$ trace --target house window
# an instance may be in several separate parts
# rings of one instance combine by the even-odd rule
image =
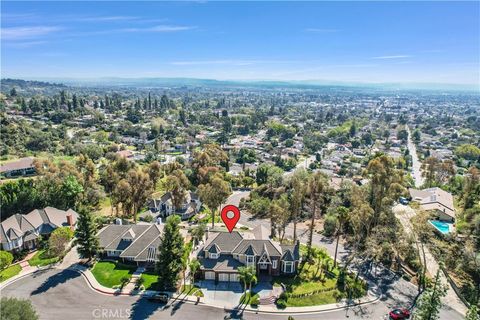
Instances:
[[[293,273],[294,271],[294,263],[290,261],[285,261],[283,264],[283,272],[288,273]]]
[[[273,260],[272,263],[272,268],[275,269],[277,268],[277,260]]]
[[[253,265],[255,262],[255,256],[251,256],[247,255],[246,258],[246,262],[247,266]]]
[[[217,253],[210,253],[210,258],[213,259],[218,259],[219,254]]]

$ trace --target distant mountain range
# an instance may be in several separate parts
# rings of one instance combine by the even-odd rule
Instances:
[[[151,88],[160,87],[214,87],[218,88],[225,87],[247,87],[260,89],[263,88],[269,89],[280,88],[315,89],[366,89],[384,91],[422,90],[449,91],[466,91],[480,93],[480,87],[473,85],[445,84],[415,83],[355,83],[307,80],[301,81],[248,80],[221,80],[189,78],[130,78],[108,77],[100,78],[37,78],[25,81],[22,85],[29,84],[38,85],[42,80],[46,84],[53,83],[60,83],[72,86],[117,86]],[[2,79],[2,81],[23,81],[14,79]]]

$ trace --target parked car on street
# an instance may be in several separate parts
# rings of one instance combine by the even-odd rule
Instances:
[[[392,320],[398,320],[409,319],[410,317],[410,312],[408,309],[402,308],[396,308],[389,312],[389,318]]]
[[[167,293],[161,293],[154,295],[147,298],[149,301],[161,303],[168,303],[169,298],[170,300],[170,295]]]

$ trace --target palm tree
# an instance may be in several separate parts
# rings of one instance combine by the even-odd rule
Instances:
[[[256,271],[254,267],[252,266],[248,266],[250,267],[239,267],[238,269],[240,277],[240,279],[244,284],[244,292],[248,291],[247,290],[247,284],[249,287],[249,291],[251,291],[252,283],[256,283],[257,282]]]
[[[189,264],[191,278],[192,284],[193,285],[195,281],[195,275],[198,270],[199,270],[200,266],[200,262],[196,259],[192,259]]]
[[[338,220],[336,234],[336,244],[334,258],[334,269],[337,265],[337,259],[338,247],[340,236],[344,228],[345,223],[347,222],[349,211],[346,207],[341,206],[337,208],[338,217],[337,220]]]
[[[316,218],[317,214],[323,214],[326,210],[330,200],[331,196],[333,190],[328,186],[328,180],[325,174],[318,172],[311,176],[308,182],[308,194],[310,199],[311,207],[311,219],[309,229],[309,235],[307,245],[307,260],[309,260],[311,256],[312,252],[312,244]]]

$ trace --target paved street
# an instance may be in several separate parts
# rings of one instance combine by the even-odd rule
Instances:
[[[16,281],[2,290],[2,296],[12,296],[31,299],[41,318],[47,320],[108,319],[174,319],[190,320],[222,319],[230,315],[222,309],[177,301],[168,309],[162,310],[162,306],[142,298],[130,296],[112,296],[100,294],[88,287],[83,277],[74,271],[67,270],[49,269]],[[349,310],[339,310],[310,314],[295,315],[295,319],[383,319],[389,308],[399,305],[405,305],[410,299],[415,290],[411,289],[400,292],[396,290],[389,291],[381,301],[364,306],[354,307]],[[287,319],[287,315],[258,314],[245,312],[243,318],[268,320]],[[463,319],[459,314],[451,310],[443,310],[441,319],[455,320]]]
[[[416,188],[420,188],[424,183],[424,179],[421,174],[421,163],[418,158],[416,147],[411,138],[411,132],[408,126],[407,125],[408,136],[407,147],[411,156],[412,156],[412,176],[414,180]]]

